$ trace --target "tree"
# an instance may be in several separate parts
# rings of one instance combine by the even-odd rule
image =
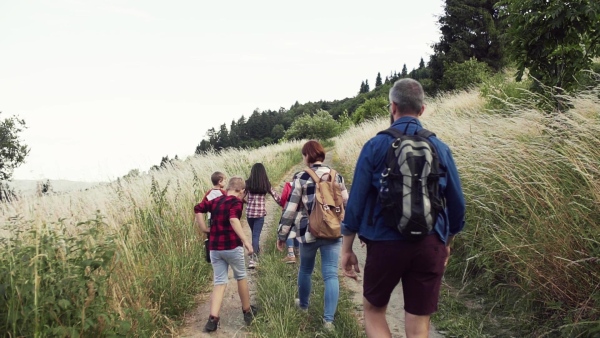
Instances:
[[[402,69],[401,76],[403,78],[407,77],[408,73],[406,64],[404,64]]]
[[[375,87],[378,87],[382,85],[382,79],[380,74],[379,71],[376,78]]]
[[[14,116],[13,116],[0,121],[0,181],[5,180],[10,180],[13,174],[13,170],[23,163],[30,150],[23,142],[18,135],[26,128],[25,121]]]
[[[321,110],[312,116],[307,114],[301,116],[295,120],[285,134],[284,138],[287,140],[312,139],[317,139],[324,140],[338,135],[341,130],[340,124],[336,121],[333,118],[328,112]]]
[[[367,100],[361,105],[360,105],[352,115],[352,120],[356,125],[366,120],[372,119],[377,117],[389,115],[389,110],[385,107],[388,103],[388,99],[382,95],[378,97],[372,98]]]
[[[452,63],[461,63],[475,57],[477,61],[484,62],[494,70],[499,70],[503,65],[503,51],[500,37],[504,30],[504,26],[499,15],[499,11],[495,6],[500,0],[445,0],[444,14],[439,19],[441,37],[439,42],[433,45],[434,53],[430,56],[429,65],[431,69],[431,78],[437,82],[441,82],[445,66]],[[540,7],[541,3],[545,0],[540,0]]]
[[[285,134],[285,130],[283,125],[279,124],[278,124],[274,126],[271,132],[271,138],[275,141],[277,141],[282,138]]]
[[[600,55],[600,30],[598,26],[600,19],[600,2],[591,0],[504,0],[499,3],[501,17],[505,18],[509,26],[506,34],[508,43],[507,47],[510,57],[517,63],[517,80],[521,79],[527,67],[531,76],[548,86],[559,87],[568,90],[572,89],[576,86],[575,76],[582,70],[590,67],[594,57]]]
[[[421,57],[419,65],[419,69],[423,69],[425,66],[425,64],[423,58]]]
[[[365,80],[365,91],[363,92],[368,93],[370,91],[370,87],[368,83],[368,80]]]
[[[365,90],[365,85],[364,81],[362,81],[360,87],[359,94],[367,92]]]

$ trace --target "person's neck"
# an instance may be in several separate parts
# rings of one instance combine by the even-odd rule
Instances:
[[[419,115],[417,114],[405,114],[401,115],[394,115],[394,122],[400,119],[405,117],[419,119]]]
[[[309,164],[309,166],[322,165],[323,162],[321,161],[316,161],[316,162]]]
[[[222,188],[223,187],[216,185],[218,186],[213,186],[213,189],[216,190],[221,190]]]
[[[227,192],[227,196],[234,196],[240,198],[241,192],[239,192],[235,190],[228,190]]]

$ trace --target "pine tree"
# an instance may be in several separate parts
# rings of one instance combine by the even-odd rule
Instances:
[[[370,91],[370,87],[368,83],[368,80],[365,80],[365,93],[368,93]]]
[[[379,71],[376,78],[375,87],[378,87],[382,85],[382,79],[380,74]]]
[[[407,68],[406,64],[404,64],[402,70],[401,76],[402,78],[406,78],[408,74]]]
[[[423,58],[421,57],[419,65],[419,69],[423,69],[425,66],[425,64]]]

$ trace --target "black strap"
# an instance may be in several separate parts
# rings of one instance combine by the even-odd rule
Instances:
[[[386,134],[391,136],[397,139],[400,138],[406,134],[399,130],[394,127],[390,127],[390,128],[381,131],[377,133],[377,135],[382,134]],[[436,134],[426,129],[422,128],[417,133],[417,135],[426,138],[428,138],[432,136],[436,136]]]

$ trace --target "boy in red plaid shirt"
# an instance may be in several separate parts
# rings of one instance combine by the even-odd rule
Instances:
[[[228,282],[228,269],[231,265],[234,277],[237,281],[238,289],[245,321],[247,325],[251,323],[257,311],[256,307],[250,305],[250,298],[246,275],[244,252],[244,246],[251,255],[253,251],[251,243],[247,240],[242,228],[240,221],[242,215],[243,203],[241,199],[245,192],[245,181],[240,177],[232,177],[229,181],[227,188],[227,194],[211,200],[204,200],[194,207],[196,221],[201,231],[209,234],[209,243],[210,255],[214,276],[214,286],[211,297],[210,314],[209,319],[205,327],[206,332],[216,331],[218,325],[220,308],[222,303],[226,286]],[[210,230],[205,224],[203,213],[211,212],[211,225]]]

